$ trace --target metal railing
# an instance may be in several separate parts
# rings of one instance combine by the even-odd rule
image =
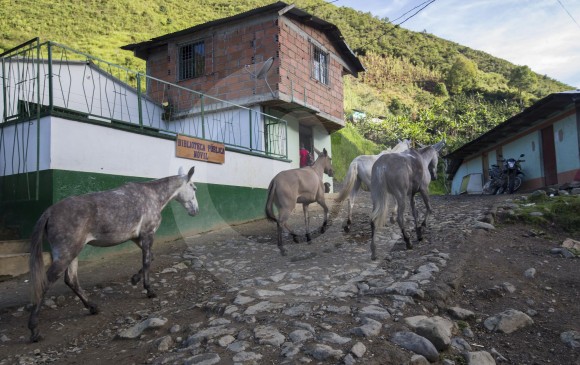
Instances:
[[[164,135],[174,135],[181,134],[223,143],[230,149],[244,151],[282,159],[287,159],[287,121],[261,112],[260,106],[246,107],[230,103],[102,60],[53,42],[40,43],[33,40],[1,55],[2,71],[3,118],[0,124],[30,120],[49,114],[67,117],[76,120],[110,123],[124,127],[137,128]],[[18,167],[14,167],[15,173],[22,170]]]

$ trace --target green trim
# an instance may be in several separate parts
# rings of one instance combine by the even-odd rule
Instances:
[[[198,203],[200,208],[200,213],[194,217],[189,216],[179,203],[172,201],[162,212],[162,223],[156,235],[156,243],[164,242],[229,225],[263,218],[267,194],[267,190],[263,189],[202,183],[196,183]],[[9,226],[15,226],[19,228],[21,237],[28,238],[32,231],[34,224],[43,211],[56,202],[70,196],[111,189],[131,181],[136,182],[151,180],[144,178],[60,170],[40,171],[40,183],[41,189],[39,201],[19,201],[9,202],[4,200],[4,193],[0,199],[0,221]],[[121,250],[125,250],[135,247],[131,241],[123,244],[109,248],[101,248],[86,246],[80,255],[81,259],[94,258]],[[3,186],[11,180],[17,180],[18,176],[0,177],[0,185]]]

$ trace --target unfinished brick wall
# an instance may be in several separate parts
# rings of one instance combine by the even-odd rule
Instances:
[[[343,119],[343,66],[337,61],[338,53],[325,34],[300,22],[282,17],[280,31],[280,81],[279,88],[280,92],[289,95],[298,102],[313,106],[330,115],[341,120]],[[313,43],[330,55],[328,70],[329,84],[325,85],[312,77],[312,57]]]
[[[276,74],[277,69],[278,29],[276,18],[272,16],[266,19],[249,19],[243,23],[226,25],[173,39],[168,44],[167,49],[150,55],[147,64],[151,76],[221,99],[235,102],[261,94],[271,94],[264,80],[252,77],[251,73],[256,73],[269,57],[275,57],[275,61],[267,76],[270,87],[275,91],[278,78]],[[205,45],[205,73],[201,76],[184,80],[179,80],[178,50],[180,45],[203,40]]]
[[[274,13],[267,16],[251,17],[241,22],[222,25],[172,39],[166,46],[153,50],[147,60],[148,74],[156,78],[188,88],[220,99],[242,104],[249,99],[258,96],[264,96],[263,100],[273,98],[265,80],[255,79],[248,71],[256,73],[269,57],[274,57],[274,63],[267,75],[267,80],[273,92],[277,91],[298,103],[314,107],[342,122],[343,116],[343,67],[338,60],[340,56],[325,34],[298,21]],[[205,72],[201,77],[178,81],[178,50],[180,45],[202,40],[205,45]],[[330,54],[328,69],[329,84],[325,85],[312,77],[312,43]],[[183,92],[172,90],[165,98],[169,97],[174,104],[188,98]]]

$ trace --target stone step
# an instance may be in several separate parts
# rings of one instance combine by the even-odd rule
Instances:
[[[0,240],[0,255],[5,254],[27,253],[30,252],[30,240]]]
[[[29,253],[12,253],[8,254],[0,254],[0,279],[9,277],[13,277],[25,274],[29,272]],[[45,267],[51,264],[51,256],[49,252],[43,252],[43,256]]]

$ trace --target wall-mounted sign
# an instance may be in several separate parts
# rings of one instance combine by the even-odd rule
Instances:
[[[214,163],[223,164],[225,161],[225,149],[224,144],[180,135],[178,135],[176,142],[176,156],[178,157],[204,161]]]

